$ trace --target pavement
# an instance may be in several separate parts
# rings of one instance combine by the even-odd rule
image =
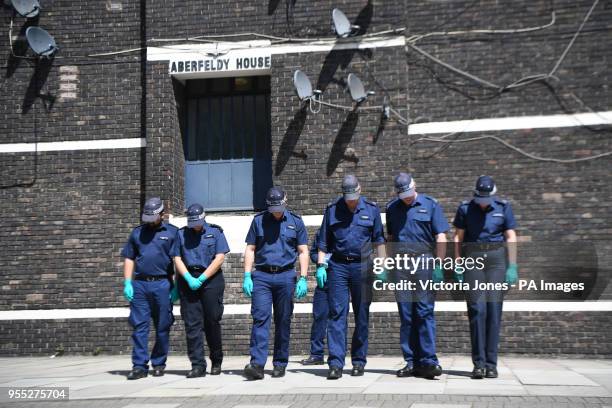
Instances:
[[[612,407],[612,360],[511,357],[501,357],[498,366],[499,378],[476,380],[469,378],[472,367],[470,356],[456,355],[444,355],[439,358],[445,373],[435,380],[416,378],[397,378],[394,371],[404,366],[400,357],[369,357],[365,375],[361,377],[349,376],[350,362],[345,369],[345,375],[338,381],[326,381],[327,366],[304,367],[298,362],[303,356],[292,356],[285,378],[271,379],[271,361],[268,362],[265,379],[261,381],[246,381],[240,374],[249,357],[225,357],[222,375],[186,380],[185,375],[190,368],[188,358],[181,356],[170,356],[165,376],[126,381],[125,376],[131,368],[130,356],[95,356],[31,357],[0,358],[0,407],[37,406],[61,407],[182,408],[199,406],[228,408],[343,407],[469,408],[486,407]],[[29,387],[69,387],[69,401],[17,400],[8,398],[8,389],[23,389]]]

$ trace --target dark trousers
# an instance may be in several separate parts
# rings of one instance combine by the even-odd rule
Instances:
[[[174,320],[171,303],[169,297],[171,285],[168,279],[154,281],[133,280],[134,296],[130,304],[130,311],[129,322],[133,329],[132,339],[133,345],[132,359],[133,367],[144,370],[148,370],[149,355],[148,350],[148,339],[151,319],[154,323],[156,334],[155,344],[150,356],[152,367],[165,367],[169,346],[169,332]]]
[[[430,366],[439,364],[436,354],[436,324],[434,312],[435,298],[435,292],[422,289],[421,283],[432,279],[433,269],[421,268],[413,274],[407,273],[400,273],[398,279],[412,281],[416,286],[415,290],[404,290],[395,292],[401,324],[400,329],[400,344],[403,356],[407,364],[414,366]],[[424,256],[422,258],[425,265],[432,258]]]
[[[257,270],[252,273],[253,285],[251,311],[253,322],[250,345],[251,364],[264,366],[267,360],[269,339],[269,333],[273,311],[275,327],[273,359],[273,366],[287,366],[289,356],[290,328],[293,311],[293,298],[296,285],[296,271],[293,269],[278,273],[269,273]]]
[[[474,284],[476,280],[481,283],[503,283],[505,279],[505,273],[507,264],[505,247],[500,247],[499,249],[469,252],[471,258],[483,257],[485,266],[482,270],[470,269],[465,272],[465,282],[469,283],[471,289],[467,293],[467,304],[470,329],[473,363],[475,367],[486,368],[495,368],[497,364],[497,356],[502,317],[503,300],[504,292],[499,290],[474,290]]]
[[[219,281],[220,276],[214,275],[214,281],[207,281],[196,291],[190,289],[183,277],[178,277],[181,308],[181,315],[185,326],[188,354],[193,368],[199,367],[206,368],[206,361],[204,357],[204,345],[203,338],[205,334],[212,365],[221,365],[223,358],[221,322],[224,310],[223,299],[225,286],[223,280]]]
[[[328,316],[329,312],[328,293],[328,288],[326,284],[323,288],[316,287],[313,298],[313,320],[311,328],[310,345],[310,356],[323,360],[324,356],[325,339],[327,332]]]
[[[329,367],[343,368],[345,363],[348,314],[349,310],[349,300],[352,304],[355,323],[355,327],[352,338],[351,347],[352,365],[365,365],[367,361],[369,312],[371,301],[371,282],[368,276],[367,265],[358,262],[352,263],[341,263],[330,259],[328,277],[328,298],[330,310],[328,324],[328,346],[329,352],[328,363]]]

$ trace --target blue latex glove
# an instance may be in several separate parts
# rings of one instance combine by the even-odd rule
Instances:
[[[185,272],[184,276],[183,277],[187,283],[190,288],[191,289],[195,291],[195,290],[199,289],[202,284],[203,283],[199,280],[193,277],[189,272]]]
[[[124,282],[124,288],[123,292],[124,296],[129,303],[133,300],[134,291],[131,279],[125,279]]]
[[[296,287],[296,292],[295,294],[297,299],[300,299],[306,296],[307,292],[307,282],[306,278],[302,276],[298,281]]]
[[[454,278],[456,282],[461,283],[463,282],[464,278],[464,273],[459,273],[457,272],[457,268],[455,268],[454,274]]]
[[[516,283],[518,279],[518,268],[517,264],[509,264],[507,268],[505,278],[505,282],[511,285]]]
[[[252,296],[253,287],[253,283],[250,272],[245,272],[244,276],[243,285],[243,290],[244,294],[248,297]]]
[[[175,283],[173,288],[170,293],[170,297],[171,303],[173,303],[177,302],[180,298],[179,291],[178,293],[178,288]]]
[[[203,284],[208,278],[207,277],[203,272],[197,279]]]
[[[443,281],[444,279],[444,274],[442,269],[440,266],[436,266],[433,271],[433,282],[435,283],[439,283]]]
[[[316,278],[318,287],[322,289],[324,287],[327,280],[327,275],[326,268],[325,266],[321,266],[317,268],[316,274]]]

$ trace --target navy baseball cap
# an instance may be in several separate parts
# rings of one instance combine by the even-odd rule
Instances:
[[[484,175],[477,178],[476,186],[474,192],[474,202],[478,204],[490,204],[493,202],[497,189],[495,184],[493,178],[489,176]]]
[[[203,226],[205,223],[205,212],[203,206],[197,203],[191,204],[188,208],[185,213],[187,217],[187,225],[189,228],[193,228],[197,226]]]
[[[343,178],[342,185],[342,192],[345,200],[355,200],[359,199],[360,195],[361,189],[360,185],[356,176],[352,175],[347,175]]]
[[[164,209],[163,201],[158,197],[153,197],[146,200],[144,205],[142,215],[142,221],[146,223],[151,222],[158,222],[160,215]]]
[[[415,183],[411,175],[403,172],[397,175],[394,180],[395,189],[400,199],[406,198],[408,197],[412,197],[416,194]]]
[[[269,212],[282,212],[286,210],[287,199],[286,194],[281,188],[277,187],[273,187],[268,190],[266,197],[266,202],[267,208]]]

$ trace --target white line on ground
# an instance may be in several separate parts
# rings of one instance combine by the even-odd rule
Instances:
[[[69,319],[125,318],[129,317],[129,307],[117,307],[115,308],[53,309],[21,310],[0,311],[0,320],[46,320]],[[612,301],[562,302],[528,301],[524,302],[518,301],[506,301],[503,308],[503,312],[612,312]],[[443,312],[466,312],[466,302],[456,301],[440,301],[435,304],[436,311]],[[224,315],[228,316],[235,315],[250,315],[251,304],[226,304],[224,308]],[[373,302],[370,308],[371,313],[397,312],[397,306],[395,302]],[[312,303],[296,303],[294,307],[294,314],[310,314],[312,310]],[[174,315],[180,316],[180,306],[174,305]]]

